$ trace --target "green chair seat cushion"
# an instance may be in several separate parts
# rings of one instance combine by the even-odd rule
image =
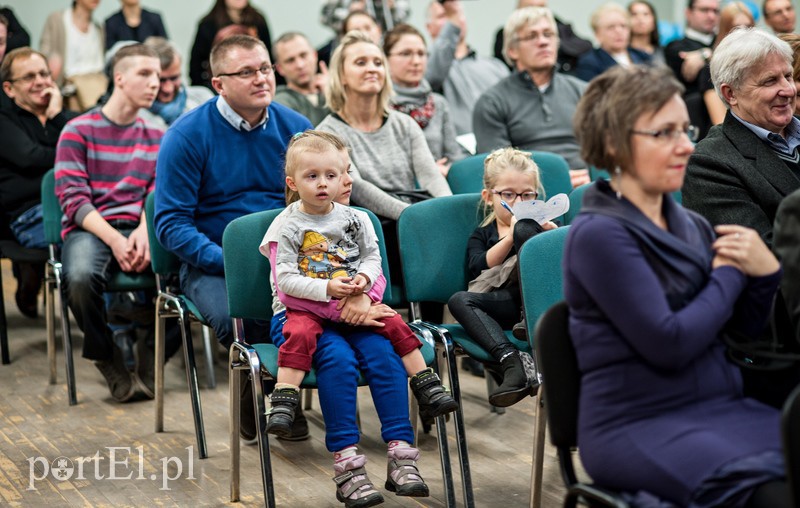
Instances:
[[[155,278],[152,272],[149,270],[143,273],[130,273],[118,272],[112,276],[105,291],[113,292],[122,291],[133,291],[155,287]]]
[[[189,298],[184,295],[179,295],[180,300],[184,303],[187,309],[195,318],[200,323],[204,326],[210,326],[210,325],[193,302]]]
[[[494,358],[471,338],[469,336],[462,326],[457,324],[445,324],[441,326],[449,331],[453,341],[459,346],[472,358],[478,361],[485,362],[497,362]],[[532,351],[530,345],[527,341],[521,341],[513,337],[511,330],[505,332],[508,339],[515,347],[524,352],[531,353]]]
[[[277,375],[278,363],[278,348],[272,344],[253,344],[251,345],[258,355],[263,369],[264,369],[274,377]],[[422,344],[421,352],[425,361],[426,365],[431,365],[435,358],[434,348],[423,339]],[[317,382],[315,369],[312,369],[305,377],[302,383],[302,387],[307,388],[317,388]],[[358,381],[359,386],[365,386],[367,383],[362,373]]]

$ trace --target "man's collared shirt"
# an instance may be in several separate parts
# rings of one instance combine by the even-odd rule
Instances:
[[[755,134],[760,139],[775,151],[787,156],[792,157],[800,144],[800,122],[797,118],[793,117],[791,122],[785,127],[786,138],[761,127],[748,122],[739,117],[731,111],[732,116]]]
[[[268,120],[269,120],[268,109],[265,109],[263,118],[259,122],[252,126],[240,115],[235,111],[233,109],[222,96],[218,96],[216,103],[217,109],[224,119],[238,131],[251,131],[260,126],[265,127]]]
[[[711,46],[714,40],[715,36],[713,33],[709,34],[704,33],[688,27],[685,30],[685,37],[702,43],[707,46]]]

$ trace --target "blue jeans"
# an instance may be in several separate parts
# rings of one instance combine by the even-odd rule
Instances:
[[[181,290],[196,306],[205,320],[209,323],[214,330],[218,341],[228,350],[234,339],[233,326],[228,307],[227,291],[224,277],[210,274],[183,262],[179,272]],[[244,320],[244,326],[248,343],[260,343],[269,342],[269,323],[250,320]],[[266,292],[270,288],[265,288]]]
[[[408,377],[402,362],[387,339],[373,332],[367,331],[350,332],[347,327],[326,326],[320,338],[313,359],[318,382],[318,393],[326,431],[326,447],[331,453],[359,443],[360,434],[356,419],[357,394],[359,370],[363,373],[368,383],[375,407],[381,422],[381,433],[383,441],[400,440],[413,442],[414,436],[409,418],[408,393]],[[271,331],[273,343],[279,346],[284,341],[282,330],[286,314],[282,312],[272,318]]]
[[[110,247],[93,234],[79,229],[69,233],[63,242],[62,253],[63,276],[69,306],[80,328],[84,334],[83,357],[94,361],[110,361],[113,357],[113,351],[111,333],[107,325],[106,307],[103,294],[111,275],[120,269]],[[116,227],[125,236],[129,235],[133,227]]]
[[[18,243],[24,247],[31,248],[45,249],[49,246],[45,239],[44,234],[42,208],[42,204],[37,204],[12,221],[9,226]]]

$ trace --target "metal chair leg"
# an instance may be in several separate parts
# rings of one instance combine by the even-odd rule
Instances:
[[[235,343],[231,347],[229,353],[228,371],[229,377],[229,412],[230,434],[231,467],[230,486],[230,502],[238,502],[240,497],[240,443],[239,439],[240,417],[240,373],[239,371],[241,363],[240,356],[241,352]]]
[[[445,501],[448,508],[456,508],[456,500],[451,461],[447,437],[446,420],[443,415],[435,419],[436,425],[437,436],[443,479]],[[443,364],[447,356],[446,346],[437,344],[437,360],[434,364],[437,374],[441,375]],[[460,397],[456,399],[460,407],[462,403]]]
[[[183,306],[180,306],[178,318],[183,342],[185,363],[186,363],[186,373],[193,413],[196,436],[199,449],[199,455],[200,459],[207,458],[208,455],[200,397],[196,365],[192,341],[190,324],[186,310]]]
[[[208,387],[213,390],[216,386],[216,381],[214,367],[214,354],[216,346],[211,337],[210,328],[206,326],[202,326],[202,334],[204,346],[204,351],[206,371]]]
[[[160,292],[156,299],[155,309],[156,315],[156,323],[155,344],[154,348],[155,356],[154,386],[155,394],[155,433],[163,432],[164,428],[164,375],[165,353],[165,324],[166,316],[161,314],[167,312],[165,305],[167,303]]]
[[[252,352],[249,356],[250,374],[250,381],[253,385],[253,401],[257,422],[257,434],[262,470],[262,481],[265,501],[268,508],[275,508],[275,497],[268,435],[266,431],[266,410],[264,400],[264,393],[261,375],[261,370],[260,361],[256,353]]]
[[[471,476],[462,407],[460,403],[454,414],[454,419],[456,438],[458,450],[462,481],[462,489],[466,508],[474,508],[474,498],[471,479]],[[454,397],[457,401],[461,401],[460,387],[457,370],[455,351],[448,336],[445,344],[451,389]]]
[[[533,451],[531,477],[531,489],[530,508],[540,508],[542,497],[542,486],[546,425],[546,408],[541,387],[537,399],[533,443]]]
[[[45,263],[45,291],[44,295],[47,341],[47,352],[49,368],[49,382],[52,386],[57,383],[57,364],[56,351],[55,328],[55,277],[53,273],[53,268],[49,263]]]
[[[76,405],[77,401],[75,377],[72,343],[70,331],[69,312],[67,297],[64,290],[62,281],[63,277],[61,263],[59,262],[53,266],[59,296],[61,305],[61,317],[62,339],[64,348],[69,405]]]

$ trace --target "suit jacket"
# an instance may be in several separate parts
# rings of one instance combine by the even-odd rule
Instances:
[[[751,131],[728,112],[722,125],[712,128],[707,137],[698,143],[688,165],[686,177],[682,191],[683,205],[705,216],[713,225],[724,224],[738,224],[755,229],[768,246],[772,247],[773,225],[779,204],[783,198],[800,188],[800,180],[774,152]]]
[[[699,75],[692,82],[687,82],[684,78],[681,72],[681,68],[683,63],[683,58],[679,57],[681,52],[688,52],[711,46],[699,41],[687,37],[670,42],[666,47],[664,53],[666,63],[672,70],[677,79],[686,87],[685,95],[698,91],[699,83]]]
[[[581,55],[578,60],[577,66],[575,69],[575,76],[583,80],[588,82],[608,69],[619,64],[608,52],[601,48],[597,48]],[[627,51],[632,64],[643,64],[650,65],[652,57],[644,51],[629,47]]]
[[[781,203],[778,209],[774,225],[774,243],[773,247],[776,254],[781,261],[783,269],[783,275],[781,283],[781,292],[788,312],[793,324],[792,335],[794,339],[800,341],[800,189],[786,197]]]

